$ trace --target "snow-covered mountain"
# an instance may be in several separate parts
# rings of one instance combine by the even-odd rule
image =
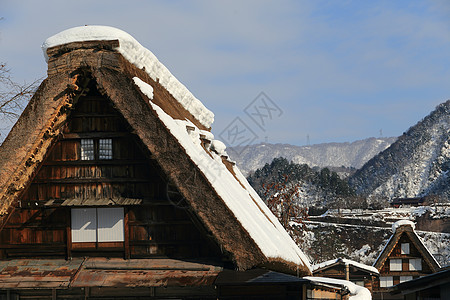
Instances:
[[[397,139],[393,137],[389,138],[370,138],[349,143],[331,143],[317,144],[309,146],[296,146],[288,144],[274,144],[264,143],[246,146],[247,147],[233,147],[227,148],[227,152],[233,160],[235,160],[240,169],[246,177],[250,173],[270,162],[275,158],[279,157],[283,157],[297,164],[306,164],[312,167],[316,166],[321,167],[339,167],[343,166],[348,167],[359,168],[371,158],[391,145]]]
[[[354,187],[358,194],[386,197],[390,199],[400,197],[416,197],[428,195],[439,195],[448,200],[450,195],[450,100],[437,106],[435,110],[401,136],[389,148],[375,156],[353,175],[349,179],[350,184]]]

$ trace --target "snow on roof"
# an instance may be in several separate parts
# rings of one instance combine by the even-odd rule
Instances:
[[[392,229],[393,233],[395,233],[398,227],[403,226],[407,225],[411,226],[413,230],[415,229],[415,225],[414,222],[407,220],[400,220],[394,223],[393,222]]]
[[[332,265],[339,262],[339,261],[343,261],[345,265],[346,264],[351,265],[364,270],[378,274],[379,274],[379,272],[375,267],[366,265],[352,260],[340,258],[336,259],[330,260],[312,266],[313,271]]]
[[[413,231],[412,230],[413,233],[423,246],[423,247],[428,254],[435,263],[440,267],[440,265],[436,259],[429,250],[418,235],[417,234],[415,230],[415,223],[411,221],[407,220],[400,220],[393,223],[392,228],[393,233],[386,244],[385,245],[375,261],[374,260],[373,266],[375,266],[388,246],[394,238],[396,231],[399,227],[408,225],[412,227]]]
[[[331,278],[321,277],[313,277],[307,276],[309,277],[302,277],[305,279],[315,282],[333,285],[345,286],[343,287],[347,288],[350,293],[350,295],[349,300],[368,300],[372,299],[371,293],[370,292],[367,288],[359,286],[349,281],[345,280]]]
[[[147,74],[154,80],[157,81],[171,93],[177,101],[197,119],[205,127],[210,128],[214,120],[214,114],[209,110],[196,98],[192,95],[188,89],[173,76],[170,72],[156,57],[151,51],[145,48],[130,35],[122,30],[107,26],[80,26],[63,31],[49,38],[43,43],[42,47],[46,61],[48,60],[47,53],[47,49],[56,46],[67,44],[72,42],[93,41],[100,41],[119,40],[119,46],[116,50],[120,53],[131,63],[140,69],[144,69]]]
[[[311,270],[308,258],[304,254],[290,237],[287,232],[249,184],[237,167],[233,166],[233,171],[236,177],[229,171],[224,164],[220,155],[213,152],[206,152],[200,142],[200,132],[197,128],[187,131],[185,120],[175,120],[154,103],[150,101],[151,106],[156,112],[160,119],[182,146],[188,155],[203,173],[213,188],[222,199],[259,247],[264,255],[269,258],[277,259],[279,258],[297,265],[303,265]],[[135,84],[142,90],[146,90],[146,83],[134,79]],[[211,142],[218,147],[219,152],[224,152],[223,143],[215,142]],[[197,134],[197,138],[193,139],[193,134]],[[196,127],[191,122],[190,127]]]

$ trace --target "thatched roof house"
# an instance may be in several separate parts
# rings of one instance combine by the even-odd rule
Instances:
[[[440,266],[433,256],[422,242],[415,231],[415,224],[408,220],[401,220],[394,223],[392,227],[393,234],[392,235],[372,266],[378,270],[380,274],[379,278],[375,281],[374,288],[374,299],[389,299],[389,290],[392,286],[418,278],[425,275],[434,273],[440,271]]]
[[[78,252],[93,255],[103,246],[115,253],[123,253],[126,258],[149,257],[153,254],[191,257],[194,252],[220,253],[221,259],[229,261],[231,269],[244,270],[261,267],[276,271],[298,275],[310,275],[311,271],[308,260],[249,184],[235,165],[228,159],[223,143],[214,139],[210,131],[214,115],[197,99],[146,49],[125,32],[105,26],[86,26],[66,30],[48,39],[44,44],[44,51],[48,61],[48,76],[42,83],[0,148],[0,257],[11,259],[34,257],[44,253],[59,253],[71,258]],[[157,211],[161,205],[178,208],[184,213],[177,222],[198,230],[201,242],[177,242],[186,234],[183,228],[173,229],[174,224],[168,221],[179,213]],[[99,239],[103,224],[100,218],[104,214],[125,229],[106,228],[112,238]],[[171,231],[177,237],[171,242],[179,246],[170,248],[166,241],[158,243],[155,235]],[[150,222],[150,209],[164,215],[163,225]],[[26,231],[24,224],[35,224],[40,233]],[[98,228],[88,228],[92,220],[85,219],[92,213]],[[147,217],[139,217],[149,207]],[[166,226],[163,232],[154,226]],[[34,245],[32,249],[26,250],[26,245]]]

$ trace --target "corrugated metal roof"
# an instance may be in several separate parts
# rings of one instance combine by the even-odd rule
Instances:
[[[71,278],[75,275],[82,264],[83,258],[68,260],[60,259],[51,259],[43,260],[37,259],[33,260],[27,259],[19,259],[4,261],[0,261],[0,288],[49,288],[66,287],[69,285]]]
[[[0,261],[0,288],[58,288],[81,287],[147,287],[170,286],[196,286],[213,285],[217,276],[223,269],[220,265],[170,259],[136,259],[126,260],[118,258],[88,258],[84,259],[79,258],[71,260],[53,259],[38,260],[26,259],[18,259],[6,261]]]

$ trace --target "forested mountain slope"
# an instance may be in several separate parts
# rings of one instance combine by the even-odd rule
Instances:
[[[430,195],[438,195],[447,201],[450,197],[450,180],[449,176],[450,164],[450,100],[437,106],[435,110],[402,135],[396,142],[370,160],[360,169],[349,178],[349,182],[358,194],[374,197],[378,196],[391,198],[416,197]]]
[[[236,161],[238,166],[245,176],[259,168],[263,167],[266,163],[271,163],[274,158],[281,157],[298,164],[306,164],[311,167],[317,166],[321,168],[328,167],[339,167],[343,166],[348,167],[359,168],[371,158],[391,145],[397,138],[392,137],[390,138],[370,138],[349,143],[331,143],[317,144],[309,146],[296,146],[288,144],[276,144],[264,143],[242,147],[228,147],[227,151],[231,158]]]

